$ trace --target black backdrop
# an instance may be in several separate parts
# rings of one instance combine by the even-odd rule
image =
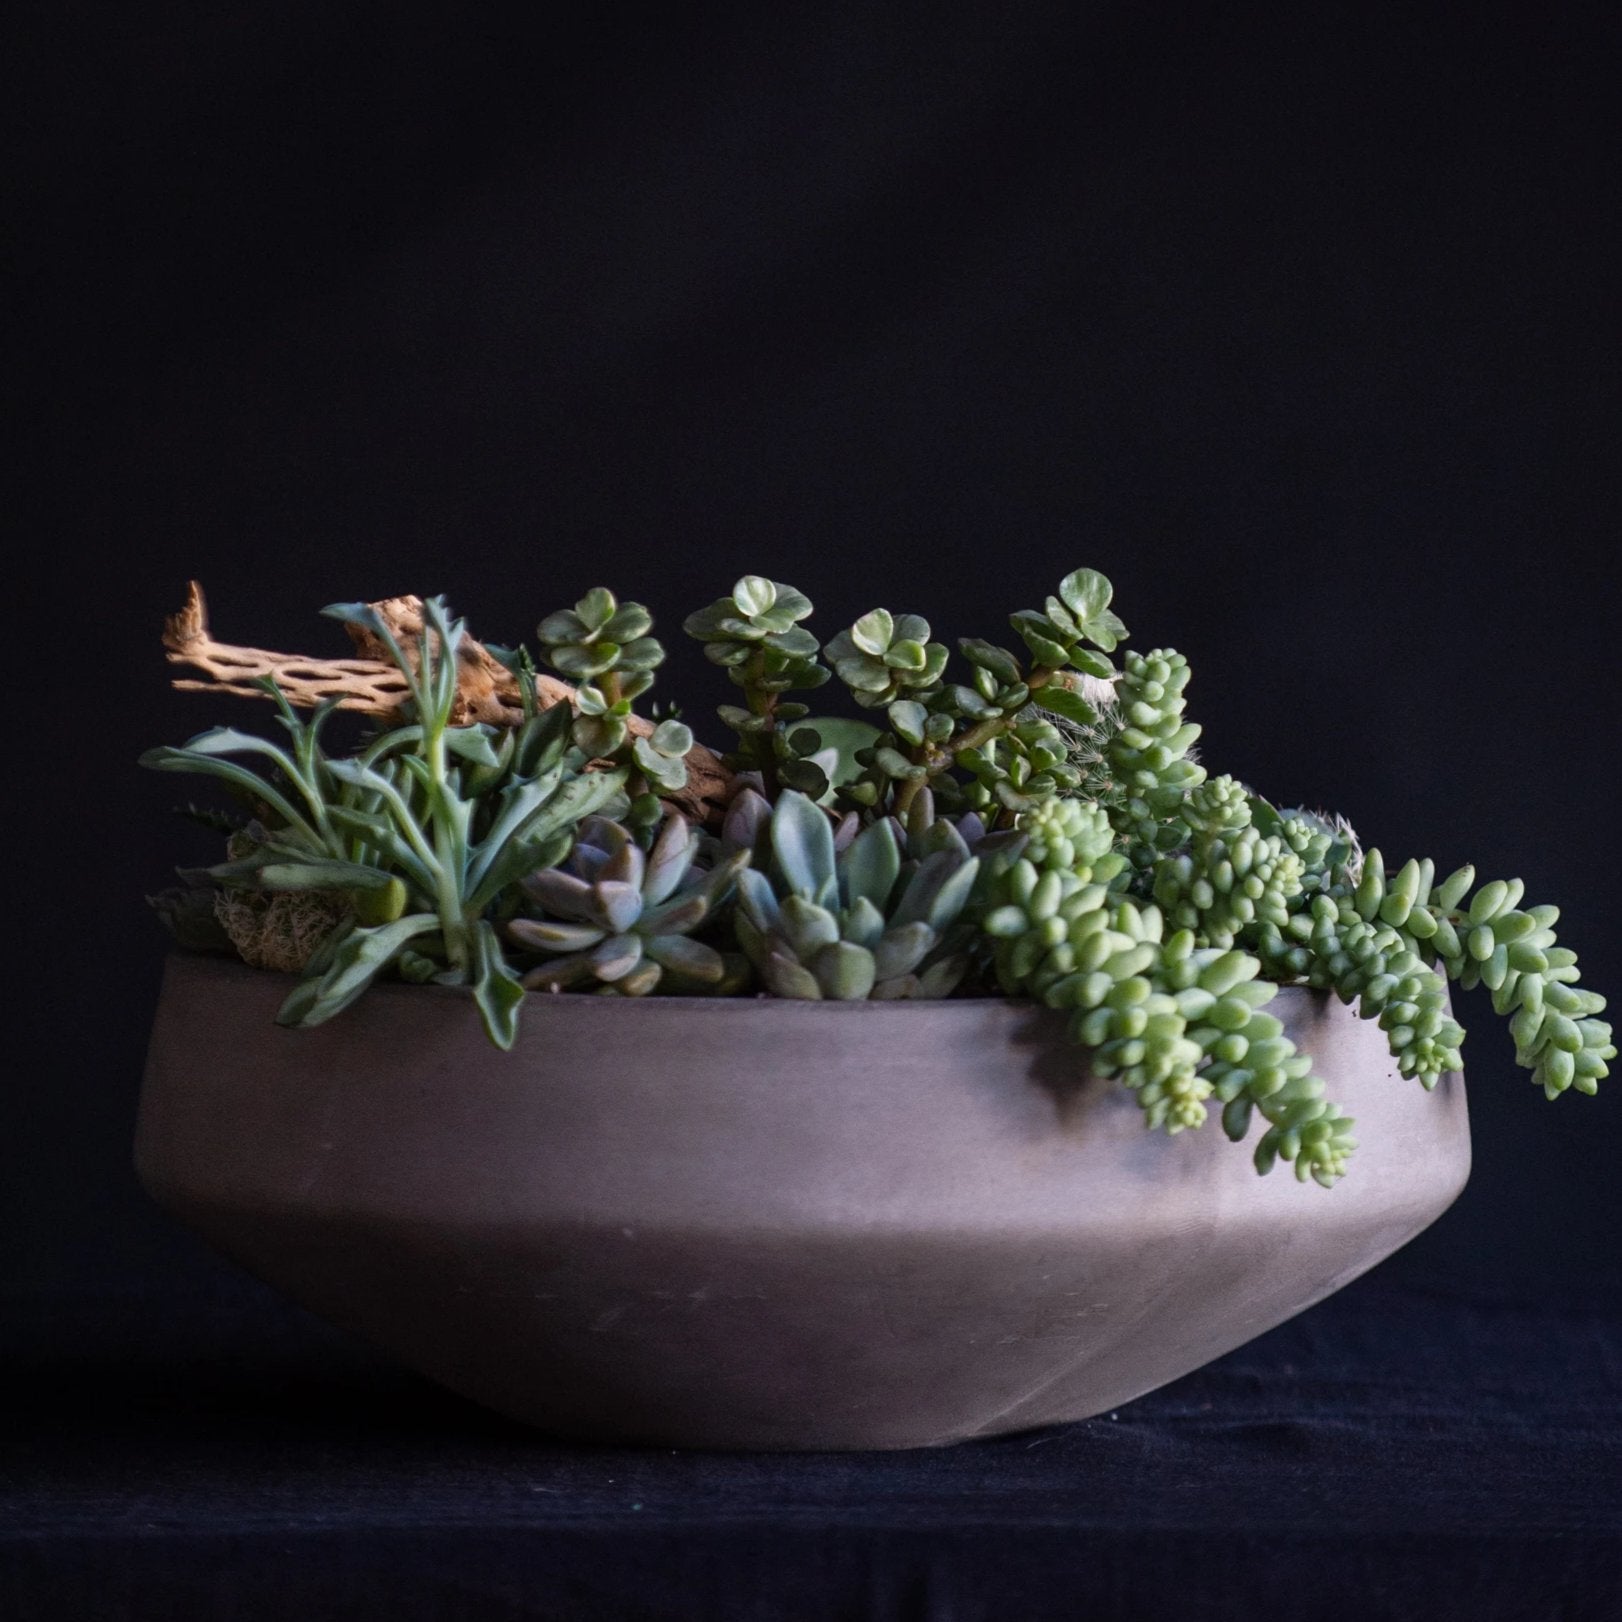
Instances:
[[[1388,852],[1476,862],[1558,902],[1596,988],[1622,986],[1611,762],[1616,733],[1615,226],[1611,40],[1599,9],[1456,6],[1374,22],[1366,7],[1281,7],[1261,21],[1179,6],[676,6],[651,16],[597,4],[517,11],[364,3],[95,7],[59,0],[21,51],[13,221],[20,225],[19,471],[33,496],[13,534],[28,593],[13,623],[10,905],[13,1071],[0,1095],[6,1281],[26,1289],[195,1290],[218,1267],[146,1205],[127,1166],[140,1057],[164,945],[140,898],[201,847],[169,813],[177,783],[136,772],[136,753],[248,709],[169,692],[155,636],[190,574],[205,581],[222,636],[312,652],[341,640],[313,611],[333,599],[444,589],[484,637],[510,640],[598,581],[651,604],[673,649],[664,687],[696,719],[725,692],[675,626],[747,568],[798,583],[819,603],[824,636],[876,603],[924,612],[941,632],[991,634],[1079,563],[1109,572],[1138,643],[1186,650],[1208,759],[1283,798],[1336,806]],[[1547,1104],[1510,1062],[1507,1037],[1471,998],[1468,1059],[1478,1167],[1460,1205],[1392,1265],[1439,1289],[1587,1302],[1617,1295],[1613,1162],[1622,1137],[1617,1093]]]

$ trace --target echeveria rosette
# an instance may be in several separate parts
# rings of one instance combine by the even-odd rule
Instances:
[[[742,965],[715,947],[693,938],[727,896],[749,857],[737,852],[707,871],[697,866],[702,838],[686,820],[672,811],[646,853],[623,825],[597,817],[583,823],[566,864],[529,874],[520,883],[530,911],[507,922],[507,937],[524,952],[545,959],[521,977],[530,990],[563,990],[584,986],[611,994],[641,997],[657,990],[705,991],[717,995],[742,984]]]
[[[908,870],[897,825],[887,818],[869,825],[838,850],[831,818],[804,795],[788,790],[768,812],[752,802],[737,810],[730,837],[767,843],[768,864],[748,867],[740,874],[735,928],[766,989],[775,996],[812,1000],[877,1000],[945,997],[955,990],[970,964],[963,947],[970,933],[962,919],[977,877],[979,861],[960,845],[938,849]]]
[[[952,816],[939,811],[933,790],[925,785],[913,799],[904,818],[896,818],[905,859],[915,863],[943,849],[961,850],[965,854],[977,854],[988,833],[984,819],[972,812]]]

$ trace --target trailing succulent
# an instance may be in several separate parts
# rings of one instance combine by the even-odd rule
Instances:
[[[1005,994],[1060,1010],[1094,1072],[1119,1079],[1154,1129],[1198,1129],[1214,1110],[1232,1140],[1252,1137],[1258,1170],[1289,1161],[1299,1178],[1330,1186],[1348,1167],[1353,1127],[1267,1005],[1285,984],[1331,991],[1382,1030],[1399,1071],[1430,1088],[1462,1059],[1448,988],[1484,986],[1543,1092],[1594,1091],[1616,1052],[1602,997],[1583,988],[1551,905],[1525,906],[1520,880],[1477,881],[1468,866],[1439,881],[1429,859],[1394,869],[1335,818],[1271,803],[1234,778],[1209,774],[1192,752],[1201,730],[1185,716],[1189,665],[1175,650],[1127,651],[1106,577],[1083,568],[1010,622],[1016,647],[968,637],[951,650],[919,615],[874,608],[822,645],[807,625],[811,601],[790,585],[750,575],[683,624],[739,691],[718,713],[737,741],[718,762],[679,720],[636,713],[664,657],[648,610],[599,587],[538,625],[538,658],[575,686],[544,685],[528,649],[478,648],[437,598],[423,605],[421,635],[401,639],[378,604],[327,609],[387,652],[404,694],[345,755],[322,744],[335,697],[301,718],[300,660],[262,675],[287,743],[222,728],[143,757],[144,765],[211,775],[241,802],[238,816],[192,812],[229,837],[225,858],[154,901],[183,944],[302,973],[279,1017],[304,1026],[332,1017],[381,977],[468,987],[494,1042],[508,1047],[529,992],[762,996],[844,1001]],[[469,721],[461,692],[465,668],[504,678],[498,705]],[[815,716],[798,698],[833,681],[865,719]],[[700,767],[725,781],[707,800],[690,782]]]

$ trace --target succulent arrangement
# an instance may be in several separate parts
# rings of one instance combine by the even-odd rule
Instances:
[[[684,624],[739,692],[718,714],[737,741],[717,758],[673,716],[639,712],[664,657],[649,611],[600,588],[539,622],[534,650],[477,645],[439,599],[334,606],[365,658],[325,663],[226,648],[207,637],[199,598],[169,626],[170,659],[204,670],[214,688],[271,699],[286,742],[221,728],[142,757],[148,767],[210,775],[238,801],[239,815],[200,814],[228,834],[224,858],[155,900],[179,938],[300,974],[278,1018],[305,1027],[333,1017],[381,977],[468,987],[494,1043],[507,1048],[531,994],[724,995],[849,1000],[1008,995],[1059,1009],[1095,1073],[1119,1078],[1152,1127],[1172,1134],[1203,1125],[1214,1107],[1235,1142],[1262,1120],[1254,1161],[1330,1187],[1348,1168],[1352,1126],[1266,1005],[1287,984],[1330,991],[1380,1026],[1399,1070],[1428,1088],[1462,1060],[1447,987],[1485,987],[1525,1067],[1547,1095],[1595,1091],[1616,1052],[1601,996],[1583,988],[1551,905],[1524,906],[1523,884],[1410,860],[1392,870],[1340,820],[1271,802],[1195,759],[1199,727],[1184,716],[1189,665],[1174,650],[1127,651],[1108,579],[1086,568],[1067,575],[1041,608],[1013,614],[1014,647],[970,637],[949,649],[921,616],[874,608],[822,645],[807,625],[812,603],[792,586],[751,575]],[[366,711],[370,726],[350,751],[329,754],[322,741],[334,709]],[[817,715],[799,698],[832,683],[868,719]]]

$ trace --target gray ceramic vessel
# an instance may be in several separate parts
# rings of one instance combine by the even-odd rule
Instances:
[[[791,1449],[900,1448],[945,1443],[1095,1415],[1172,1380],[1303,1310],[1388,1255],[1443,1213],[1465,1183],[1471,1158],[1463,1083],[1452,1076],[1431,1093],[1396,1075],[1379,1030],[1330,998],[1286,990],[1272,1006],[1359,1126],[1352,1173],[1331,1192],[1295,1180],[1287,1166],[1262,1179],[1216,1126],[1171,1138],[1147,1132],[1130,1097],[1088,1074],[1056,1016],[1003,1000],[852,1004],[740,1000],[531,997],[512,1053],[491,1049],[464,994],[385,985],[317,1031],[284,1031],[271,1022],[290,981],[224,960],[178,955],[170,959],[151,1044],[138,1128],[137,1167],[150,1193],[224,1252],[307,1307],[474,1400],[561,1437],[693,1447]]]

